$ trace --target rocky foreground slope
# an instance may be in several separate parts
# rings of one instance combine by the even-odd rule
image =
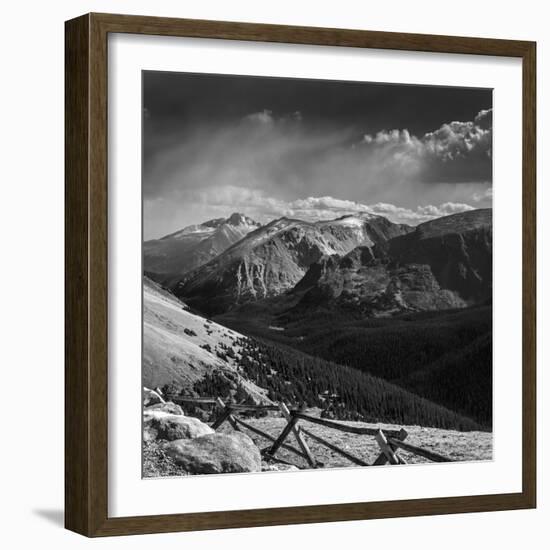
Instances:
[[[209,425],[194,417],[185,415],[179,406],[171,402],[166,402],[159,393],[144,387],[143,432],[143,477],[181,476],[188,475],[250,472],[261,471],[262,465],[260,451],[249,436],[239,432],[225,433],[215,432]]]

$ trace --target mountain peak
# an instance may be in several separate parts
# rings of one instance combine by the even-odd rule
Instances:
[[[259,224],[250,218],[241,213],[235,212],[228,217],[224,222],[235,226],[244,225],[252,225],[259,226]]]
[[[226,224],[238,227],[241,226],[261,227],[259,223],[240,213],[233,213],[227,218],[216,218],[197,224],[187,226],[182,229],[164,236],[160,239],[166,239],[179,238],[201,233],[207,233],[217,229]]]
[[[188,226],[176,232],[165,236],[157,240],[148,241],[144,243],[144,264],[147,271],[158,274],[182,274],[206,263],[243,238],[249,233],[258,229],[260,224],[240,213],[234,213],[227,218],[216,218],[197,224]]]
[[[377,218],[378,216],[371,214],[367,212],[356,212],[358,213],[348,214],[344,215],[335,219],[327,220],[323,220],[316,223],[322,225],[342,225],[355,226],[360,227],[366,222],[373,219]]]
[[[217,228],[227,222],[228,221],[224,218],[216,218],[201,223],[200,226],[204,227]]]

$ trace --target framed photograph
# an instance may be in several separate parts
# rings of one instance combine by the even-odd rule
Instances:
[[[88,536],[100,536],[532,508],[536,506],[535,260],[535,42],[100,14],[87,14],[66,23],[66,528]]]

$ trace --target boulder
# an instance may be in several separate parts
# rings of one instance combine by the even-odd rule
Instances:
[[[158,431],[152,426],[152,422],[154,419],[163,418],[170,415],[170,413],[158,410],[151,410],[151,408],[146,408],[143,412],[143,440],[146,442],[156,441],[158,435]]]
[[[163,450],[179,465],[192,474],[212,474],[261,471],[261,458],[260,451],[253,442],[251,438],[240,432],[229,434],[214,433],[189,440],[177,440],[163,445]]]
[[[146,442],[151,442],[156,440],[158,435],[158,433],[156,429],[152,428],[150,424],[145,424],[143,427],[143,441]]]
[[[162,439],[170,441],[184,439],[191,439],[206,435],[215,433],[211,427],[196,418],[167,413],[163,411],[157,410],[150,411],[146,410],[144,413],[144,433],[146,430],[151,434],[156,433],[156,439]]]
[[[143,390],[143,405],[146,407],[156,404],[165,402],[161,395],[155,391],[144,387]]]
[[[153,420],[167,417],[172,416],[177,416],[165,411],[160,410],[156,410],[149,408],[143,409],[143,417],[144,423],[149,423]]]
[[[166,402],[164,403],[157,403],[146,408],[147,411],[151,411],[153,410],[165,412],[170,414],[179,415],[184,415],[183,409],[178,405],[172,402]]]

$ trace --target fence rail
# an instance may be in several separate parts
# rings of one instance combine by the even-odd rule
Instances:
[[[361,435],[367,435],[376,436],[379,430],[376,428],[353,426],[321,418],[315,417],[299,412],[292,413],[299,419],[305,420],[312,423],[335,429],[339,431]],[[387,438],[388,437],[398,437],[403,430],[383,430]]]
[[[262,450],[262,456],[284,464],[291,464],[275,454],[282,448],[298,456],[307,462],[311,468],[323,467],[323,463],[317,460],[307,444],[307,438],[346,458],[352,463],[362,466],[377,466],[387,464],[396,465],[408,463],[398,451],[402,450],[434,462],[452,462],[452,459],[429,450],[404,442],[409,433],[404,429],[391,430],[360,426],[355,426],[344,423],[308,415],[301,409],[290,410],[284,402],[271,405],[256,405],[241,403],[226,403],[219,397],[187,397],[166,395],[165,397],[176,403],[185,404],[208,405],[219,411],[212,425],[213,430],[219,429],[225,422],[229,422],[234,429],[239,431],[243,428],[269,441],[272,444]],[[341,432],[374,437],[380,449],[380,453],[371,465],[370,464],[337,445],[303,427],[299,422],[319,425]],[[287,422],[279,436],[274,436],[239,418],[237,414],[252,411],[261,412],[278,411]],[[298,447],[285,442],[292,432]]]
[[[416,454],[423,457],[435,462],[452,462],[452,459],[431,451],[412,445],[408,443],[390,438],[389,440],[390,444],[403,449],[411,453]]]

